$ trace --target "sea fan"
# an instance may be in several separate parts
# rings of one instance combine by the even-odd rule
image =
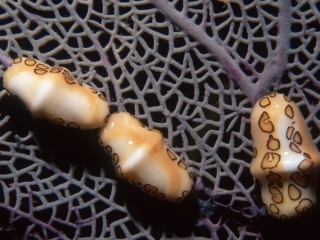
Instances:
[[[119,179],[115,176],[110,158],[99,148],[97,141],[97,131],[79,131],[62,127],[40,120],[34,120],[22,104],[2,91],[0,107],[0,218],[2,239],[71,239],[90,238],[167,239],[179,237],[225,239],[255,239],[282,236],[291,237],[319,235],[319,212],[317,207],[304,221],[280,224],[268,219],[263,209],[259,191],[249,171],[252,153],[249,117],[253,103],[273,89],[288,95],[301,109],[311,131],[315,143],[320,146],[319,128],[320,48],[320,5],[319,1],[293,0],[266,1],[250,0],[184,0],[143,0],[139,1],[121,0],[100,1],[96,0],[2,0],[0,4],[0,19],[1,77],[9,60],[21,55],[38,59],[52,65],[65,66],[79,79],[105,93],[113,111],[126,111],[132,113],[148,126],[162,132],[166,142],[192,169],[195,182],[193,195],[182,204],[168,204],[149,196]]]

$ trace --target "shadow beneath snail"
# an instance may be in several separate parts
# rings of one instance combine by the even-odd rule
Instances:
[[[254,223],[261,232],[263,239],[270,239],[274,240],[281,239],[319,239],[320,233],[320,220],[318,216],[320,215],[320,209],[318,205],[317,206],[300,218],[293,221],[281,221],[268,217],[263,217],[261,216],[255,219]]]
[[[1,120],[8,116],[10,117],[9,121],[2,126],[1,126],[0,130],[2,134],[6,133],[10,131],[12,132],[12,135],[25,136],[27,136],[29,131],[35,127],[34,121],[31,115],[22,102],[17,98],[12,97],[7,94],[5,94],[0,100],[0,112],[1,116],[0,118]]]
[[[116,178],[113,168],[112,162],[108,158],[102,148],[99,146],[97,137],[98,129],[85,131],[78,131],[80,130],[61,126],[42,120],[35,120],[37,127],[34,131],[34,134],[42,150],[46,150],[51,152],[51,160],[55,162],[60,169],[66,162],[80,167],[84,167],[92,174],[99,175],[101,167],[106,171],[106,175]]]
[[[98,129],[90,130],[85,131],[57,125],[46,120],[38,119],[33,118],[22,102],[11,96],[6,95],[1,99],[0,108],[1,116],[10,116],[9,121],[0,129],[0,133],[13,132],[7,140],[23,145],[37,145],[42,150],[36,150],[35,152],[37,157],[49,163],[53,162],[57,165],[59,169],[67,173],[70,166],[70,163],[81,168],[85,168],[93,175],[99,176],[102,167],[105,171],[105,175],[114,179],[117,178],[114,172],[112,162],[105,153],[98,143]],[[33,136],[27,140],[20,143],[19,139],[28,136],[29,132],[33,132]]]
[[[194,228],[199,217],[199,204],[192,190],[189,195],[183,202],[179,203],[166,202],[158,199],[144,192],[128,183],[124,183],[126,186],[126,192],[125,200],[128,211],[134,219],[140,222],[146,229],[148,225],[152,225],[152,235],[155,236],[161,237],[163,230],[169,234],[173,234],[180,237],[186,237],[190,235]]]

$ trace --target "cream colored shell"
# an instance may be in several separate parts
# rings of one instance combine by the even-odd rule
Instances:
[[[273,217],[283,220],[296,218],[312,208],[316,203],[316,184],[320,166],[320,155],[313,141],[303,117],[297,106],[287,96],[273,92],[259,100],[253,109],[251,116],[251,131],[253,142],[253,147],[254,157],[251,164],[250,170],[252,175],[257,178],[261,189],[262,199],[269,214]]]
[[[99,135],[100,144],[104,147],[106,151],[112,155],[116,172],[118,176],[157,198],[164,199],[174,202],[181,202],[189,193],[193,184],[191,179],[191,175],[188,171],[187,165],[172,151],[163,143],[163,138],[161,133],[155,130],[150,130],[142,125],[139,120],[130,114],[124,112],[113,114],[109,117],[107,122],[101,129]]]
[[[52,67],[34,59],[29,59],[22,57],[14,60],[12,64],[4,74],[4,86],[11,94],[19,97],[25,104],[32,113],[34,117],[48,119],[55,123],[71,127],[85,129],[92,129],[101,127],[109,113],[109,106],[105,98],[102,94],[91,87],[74,78],[68,70],[62,67]]]

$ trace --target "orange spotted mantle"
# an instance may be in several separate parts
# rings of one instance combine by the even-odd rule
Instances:
[[[66,68],[60,67],[52,67],[34,59],[21,57],[14,60],[4,75],[4,86],[10,94],[15,96],[22,100],[34,117],[47,119],[57,124],[63,125],[80,129],[92,129],[101,127],[109,113],[109,106],[103,94],[73,77],[71,73]]]
[[[147,128],[135,117],[126,112],[111,114],[106,123],[101,129],[99,135],[99,139],[100,143],[109,154],[113,157],[116,173],[119,177],[129,182],[144,191],[160,199],[175,202],[180,202],[184,200],[190,192],[193,184],[191,175],[185,162],[180,158],[164,144],[162,134],[156,130],[151,130]]]
[[[317,179],[320,167],[320,155],[312,139],[307,126],[297,106],[287,97],[278,93],[273,92],[259,100],[253,109],[251,116],[251,131],[253,142],[253,158],[250,169],[251,173],[257,180],[261,188],[262,199],[266,209],[272,217],[283,220],[290,220],[300,216],[305,212],[313,208],[316,203],[316,197],[315,193],[316,189]]]

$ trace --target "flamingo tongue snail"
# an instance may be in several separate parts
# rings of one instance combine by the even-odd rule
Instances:
[[[305,212],[313,208],[316,203],[316,188],[317,180],[320,168],[320,155],[313,141],[303,117],[298,107],[287,97],[278,93],[273,92],[258,101],[254,107],[251,116],[251,131],[253,142],[253,158],[250,169],[251,173],[257,180],[261,188],[262,199],[268,212],[271,216],[282,220],[293,219],[300,216]]]
[[[101,128],[99,135],[100,144],[104,147],[106,151],[112,155],[117,175],[121,178],[129,182],[150,194],[160,199],[165,199],[174,202],[180,202],[189,194],[192,187],[192,177],[188,170],[187,165],[163,143],[163,138],[161,133],[156,130],[151,130],[147,128],[135,117],[127,113],[122,112],[120,113],[112,114],[108,119],[107,123]]]
[[[90,86],[73,77],[67,68],[60,67],[52,67],[34,59],[21,57],[14,60],[4,75],[4,86],[10,94],[18,97],[23,101],[34,117],[47,119],[57,124],[63,125],[75,128],[84,129],[94,129],[102,126],[109,113],[109,106],[103,94],[94,89]]]

